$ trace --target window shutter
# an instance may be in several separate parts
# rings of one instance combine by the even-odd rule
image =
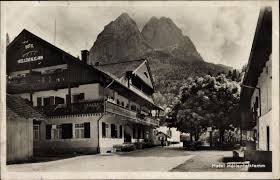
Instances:
[[[72,132],[73,128],[71,123],[67,123],[69,124],[62,124],[62,139],[71,139],[73,136],[73,130]]]
[[[120,125],[119,128],[119,138],[122,138],[122,125]]]
[[[133,127],[133,139],[136,139],[136,129],[137,128]]]
[[[46,139],[51,139],[51,131],[52,125],[48,124],[46,126]]]
[[[84,100],[85,98],[85,97],[84,93],[80,93],[79,101],[80,100]]]
[[[85,124],[84,122],[84,137],[86,138],[90,138],[90,122],[86,122]]]
[[[54,105],[55,103],[54,96],[51,96],[50,99],[50,105]]]
[[[106,125],[103,121],[102,124],[102,137],[106,137]]]
[[[71,104],[70,100],[71,101],[69,94],[67,94],[66,97],[66,104]]]
[[[111,138],[115,138],[115,125],[113,124],[111,124]]]

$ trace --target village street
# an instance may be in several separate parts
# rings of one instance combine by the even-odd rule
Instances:
[[[182,147],[174,146],[167,147],[158,147],[130,152],[124,152],[102,155],[101,154],[95,155],[88,155],[53,161],[37,163],[18,164],[8,165],[8,171],[45,171],[59,172],[64,171],[82,171],[109,172],[107,171],[122,172],[147,171],[159,171],[163,172],[172,171],[224,171],[224,169],[211,168],[212,164],[222,163],[221,160],[223,156],[229,156],[233,153],[230,151],[185,151]],[[241,171],[237,169],[231,169],[231,171]]]

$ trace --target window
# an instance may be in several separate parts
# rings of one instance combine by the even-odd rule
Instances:
[[[116,125],[115,124],[111,124],[111,138],[117,138],[117,132]]]
[[[131,105],[131,110],[136,111],[136,106],[135,105]]]
[[[46,139],[51,139],[51,133],[52,125],[48,124],[46,126]]]
[[[136,129],[137,128],[133,127],[133,139],[136,139]]]
[[[102,137],[105,138],[106,136],[106,130],[107,126],[106,128],[106,123],[102,122]]]
[[[74,129],[75,134],[75,138],[90,138],[90,124],[88,121],[87,123],[77,124],[75,124],[75,131]]]
[[[72,128],[72,124],[70,123],[66,124],[56,125],[47,124],[46,127],[46,139],[71,139],[73,137]]]
[[[124,106],[124,102],[121,102],[121,106],[125,107]]]
[[[33,127],[33,139],[36,141],[40,139],[40,128],[39,124],[34,124]]]
[[[84,124],[75,124],[75,138],[84,138]]]
[[[62,126],[60,125],[52,125],[51,132],[51,138],[54,139],[61,139],[62,137]]]
[[[42,106],[42,98],[41,97],[37,97],[37,105],[38,107]]]
[[[46,97],[48,98],[44,98],[43,101],[44,106],[47,106],[51,105],[51,97]]]
[[[80,93],[80,94],[73,95],[73,103],[77,103],[83,100],[84,100],[84,93]]]
[[[122,138],[122,125],[120,125],[119,128],[119,138]]]
[[[137,132],[137,137],[138,139],[141,138],[141,131],[140,127],[136,128],[138,129]]]
[[[62,139],[69,139],[73,138],[73,130],[72,132],[73,128],[72,123],[68,123],[66,124],[62,124],[61,126],[62,132],[62,136],[61,134]]]
[[[55,97],[55,103],[56,105],[60,104],[64,104],[64,98],[59,97]]]
[[[50,96],[50,97],[43,98],[43,102],[44,100],[43,105],[46,106],[54,105],[55,101],[55,100],[54,96]]]
[[[266,128],[266,137],[267,135],[266,139],[267,143],[266,141],[267,151],[270,151],[270,129],[268,125]]]
[[[144,72],[144,74],[148,79],[148,75],[147,72]]]
[[[119,106],[120,102],[117,98],[117,103]]]

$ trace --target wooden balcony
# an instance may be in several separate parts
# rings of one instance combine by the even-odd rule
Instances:
[[[61,74],[43,75],[28,75],[25,77],[18,77],[10,79],[7,80],[7,92],[10,93],[20,93],[36,91],[42,90],[53,89],[65,88],[67,87],[67,83],[65,79],[65,75],[60,73]]]
[[[130,85],[130,89],[135,92],[140,96],[146,100],[152,103],[153,103],[153,99],[140,90],[135,87],[131,84]]]
[[[159,126],[159,121],[156,117],[148,116],[144,115],[128,109],[119,105],[115,104],[111,102],[106,101],[105,104],[105,111],[106,113],[110,113],[127,118],[130,121],[136,123],[145,124],[143,125],[148,125]]]
[[[51,105],[50,106],[36,107],[40,110],[45,114],[48,116],[61,116],[68,115],[85,114],[104,113],[104,105],[103,101],[99,101],[91,101],[75,103],[70,104],[67,108],[67,105],[65,104]]]

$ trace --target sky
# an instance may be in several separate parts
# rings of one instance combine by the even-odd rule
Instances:
[[[11,41],[24,29],[26,29],[38,36],[53,44],[76,57],[80,55],[80,50],[91,48],[99,33],[103,30],[105,25],[116,19],[120,14],[126,12],[136,22],[139,29],[141,30],[145,24],[152,16],[161,17],[163,16],[171,18],[178,27],[182,30],[183,34],[189,36],[205,61],[214,63],[227,65],[239,69],[248,62],[251,47],[254,35],[259,12],[259,6],[221,5],[201,5],[179,2],[174,4],[160,3],[149,4],[141,2],[132,2],[114,3],[108,4],[108,2],[100,3],[90,3],[81,5],[69,2],[58,5],[52,3],[40,5],[40,3],[16,4],[7,4],[5,14],[5,26]]]

